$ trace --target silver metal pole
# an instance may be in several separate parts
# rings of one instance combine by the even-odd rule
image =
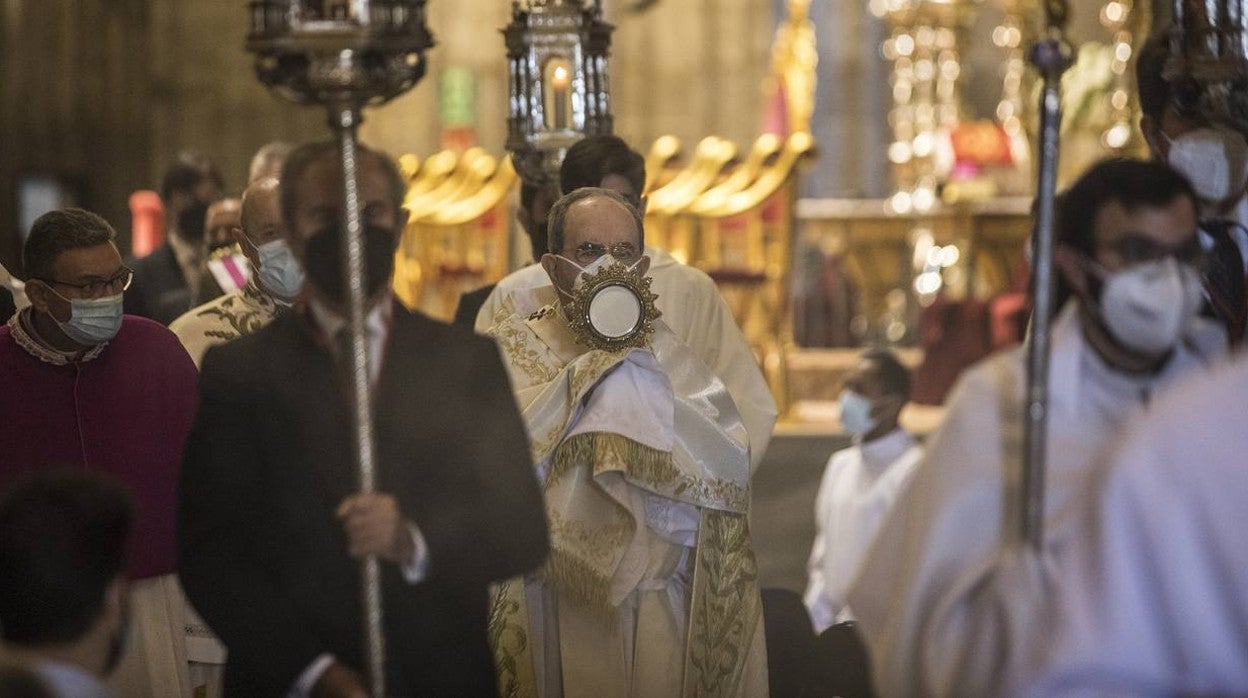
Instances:
[[[363,230],[360,217],[360,200],[358,187],[357,130],[360,119],[359,108],[351,105],[338,109],[332,123],[340,139],[344,189],[343,224],[343,240],[351,349],[348,364],[352,395],[352,424],[358,461],[359,491],[367,494],[375,491],[376,482],[375,451],[372,418],[371,384],[369,372],[369,349],[366,330],[366,299]],[[372,698],[385,698],[385,638],[384,634],[380,566],[377,556],[370,556],[361,565],[362,602],[369,685]]]
[[[1063,35],[1067,14],[1066,2],[1050,0],[1045,5],[1049,35],[1033,48],[1031,60],[1042,75],[1040,150],[1037,215],[1033,235],[1033,263],[1032,286],[1033,312],[1027,360],[1027,377],[1022,485],[1018,527],[1021,542],[1039,550],[1043,540],[1045,473],[1046,461],[1050,335],[1053,297],[1053,255],[1056,184],[1060,145],[1061,107],[1061,76],[1070,64],[1070,48]]]

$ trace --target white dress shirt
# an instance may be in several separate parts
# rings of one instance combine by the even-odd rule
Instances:
[[[1013,695],[1018,678],[1034,668],[1035,637],[1042,637],[1049,619],[1041,605],[1053,581],[1045,557],[1016,561],[1006,543],[1012,536],[1021,477],[1026,351],[1020,348],[998,353],[967,370],[952,392],[943,425],[927,444],[927,452],[881,528],[848,597],[869,650],[877,690],[888,696]],[[1078,530],[1071,522],[1078,496],[1088,489],[1096,464],[1128,418],[1142,410],[1156,390],[1202,369],[1225,352],[1225,338],[1213,322],[1197,318],[1188,342],[1178,347],[1159,374],[1133,377],[1109,368],[1083,337],[1076,302],[1070,302],[1053,322],[1050,368],[1044,530],[1046,547],[1058,545]]]
[[[1081,533],[1056,551],[1058,632],[1043,639],[1056,649],[1029,694],[1047,696],[1116,696],[1243,695],[1248,688],[1248,547],[1243,539],[1248,528],[1248,431],[1243,424],[1248,386],[1248,360],[1244,358],[1187,382],[1158,399],[1147,414],[1132,423],[1083,504]]]
[[[809,582],[804,598],[816,632],[820,633],[835,623],[853,619],[846,605],[846,594],[859,569],[862,559],[897,497],[908,481],[922,455],[922,448],[911,435],[902,429],[896,429],[873,441],[854,445],[832,455],[825,470],[815,504],[816,535],[808,563]]]
[[[393,308],[391,296],[387,293],[369,312],[366,318],[368,365],[370,381],[375,384],[380,375],[389,333]],[[414,553],[411,561],[400,568],[406,582],[413,585],[421,583],[427,575],[430,562],[427,542],[414,523],[409,523],[408,528],[413,544]],[[311,694],[313,687],[335,660],[333,655],[327,653],[319,656],[307,667],[287,694],[287,698],[305,698]],[[342,317],[312,296],[307,303],[312,317],[326,338],[337,338],[348,326],[347,319]],[[332,352],[339,354],[337,341],[331,341]]]

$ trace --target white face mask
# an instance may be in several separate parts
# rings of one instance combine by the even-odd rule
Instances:
[[[65,299],[71,303],[71,316],[69,321],[63,323],[53,318],[61,330],[67,337],[80,344],[89,346],[96,345],[114,338],[120,329],[123,318],[123,294],[94,299]]]
[[[877,426],[876,422],[871,416],[873,405],[869,399],[852,390],[844,389],[839,396],[840,414],[840,420],[846,432],[853,436],[863,436],[869,433]]]
[[[1221,204],[1242,198],[1248,183],[1248,142],[1239,132],[1224,128],[1200,128],[1169,141],[1168,163],[1189,180],[1201,200],[1208,204]]]
[[[591,276],[597,273],[602,269],[620,262],[611,253],[606,253],[587,266],[582,266],[573,260],[561,255],[554,255],[559,259],[564,261],[578,269],[581,273],[576,278],[573,285],[573,290],[580,288],[583,284],[586,277]],[[629,271],[633,270],[641,261],[641,257],[626,269]]]
[[[1163,354],[1177,345],[1187,332],[1199,309],[1202,297],[1199,275],[1192,267],[1169,257],[1164,260],[1141,265],[1110,275],[1106,278],[1099,303],[1101,319],[1114,337],[1124,346],[1147,355]]]
[[[293,299],[299,294],[303,287],[305,280],[304,270],[285,240],[279,238],[256,247],[259,259],[258,277],[266,290],[282,299]]]

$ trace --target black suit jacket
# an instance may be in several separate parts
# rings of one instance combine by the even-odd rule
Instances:
[[[465,293],[461,297],[453,320],[454,324],[464,326],[471,329],[475,326],[476,318],[480,310],[497,284],[490,285]]]
[[[287,313],[258,333],[209,350],[202,365],[200,410],[187,447],[180,493],[179,568],[186,595],[230,650],[225,679],[227,696],[282,696],[316,657],[328,652],[361,672],[365,665],[360,635],[358,564],[347,556],[344,533],[333,512],[341,499],[357,490],[344,375],[301,312]],[[390,694],[397,695],[478,696],[496,693],[494,668],[486,637],[488,583],[528,572],[542,562],[548,550],[546,520],[524,430],[496,346],[490,340],[407,311],[397,304],[375,399],[378,489],[393,495],[429,544],[429,577],[418,585],[408,585],[394,565],[382,562]]]
[[[125,313],[142,316],[167,325],[191,308],[191,296],[188,284],[178,263],[171,246],[165,244],[145,257],[127,262],[135,272],[131,286],[126,291],[124,297]]]

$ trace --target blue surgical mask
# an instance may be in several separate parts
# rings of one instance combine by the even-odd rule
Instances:
[[[295,257],[287,242],[279,238],[256,247],[259,261],[258,277],[264,288],[272,294],[284,299],[294,299],[303,288],[305,278],[303,267]]]
[[[840,411],[840,420],[846,432],[853,436],[861,437],[869,433],[877,426],[877,422],[871,416],[873,405],[869,399],[854,391],[846,389],[841,392],[839,399]]]
[[[113,339],[121,328],[123,317],[123,294],[94,299],[67,299],[71,305],[71,317],[66,323],[53,318],[63,333],[77,343],[89,346],[99,344]]]

